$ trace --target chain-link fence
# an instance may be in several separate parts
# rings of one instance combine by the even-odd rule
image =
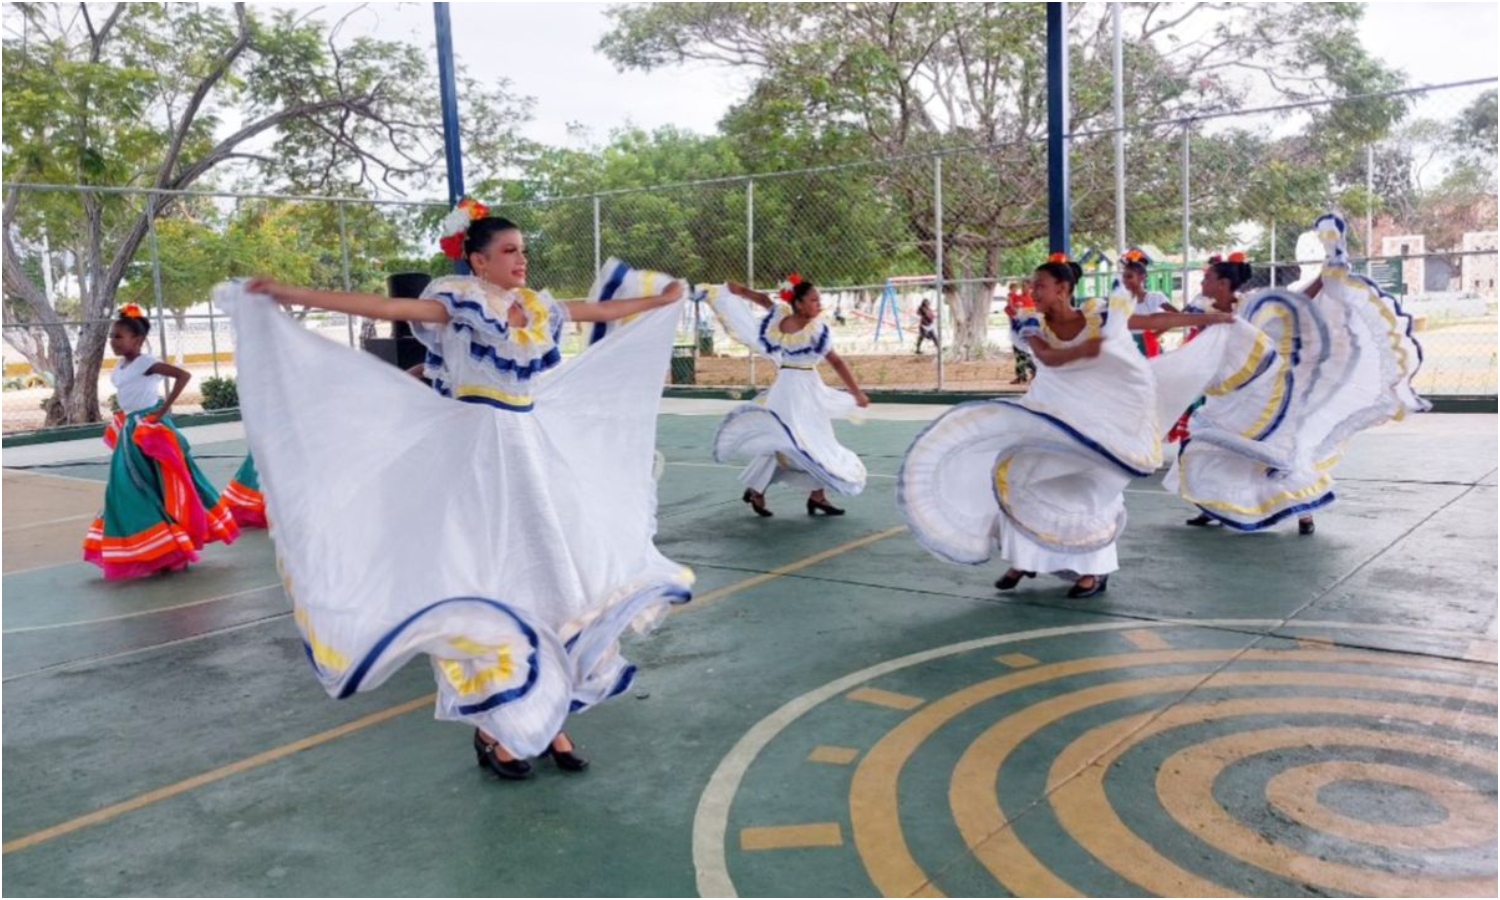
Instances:
[[[1126,123],[1122,193],[1118,189],[1114,130],[1070,136],[1073,256],[1085,266],[1084,297],[1108,290],[1118,260],[1118,195],[1124,193],[1124,241],[1154,259],[1148,283],[1180,305],[1196,295],[1209,254],[1247,251],[1262,283],[1288,283],[1313,274],[1323,254],[1304,231],[1321,212],[1334,209],[1347,217],[1354,263],[1402,300],[1416,318],[1426,357],[1417,385],[1432,396],[1496,394],[1496,175],[1493,115],[1495,79],[1326,103],[1307,103],[1180,121]],[[1014,373],[1003,301],[1048,252],[1046,143],[1033,141],[996,146],[941,147],[899,158],[502,205],[527,234],[531,281],[562,297],[582,297],[602,261],[611,256],[707,285],[734,279],[768,289],[793,270],[819,283],[838,347],[866,388],[1008,391]],[[203,192],[188,193],[6,184],[4,424],[6,432],[87,419],[90,402],[108,409],[107,322],[81,314],[134,301],[152,313],[154,352],[196,373],[181,409],[233,396],[207,379],[233,379],[233,334],[206,300],[213,284],[228,276],[266,274],[301,285],[382,292],[390,272],[446,272],[446,262],[432,250],[444,204]],[[675,383],[730,387],[767,383],[774,373],[722,333],[708,310],[686,306],[671,377]],[[351,347],[389,334],[389,326],[310,313],[308,327]],[[944,353],[919,339],[918,305],[933,302]],[[1350,140],[1364,120],[1401,122],[1370,141]],[[1489,131],[1479,115],[1489,97]]]

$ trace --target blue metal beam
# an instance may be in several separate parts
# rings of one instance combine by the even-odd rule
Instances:
[[[1067,2],[1050,2],[1046,4],[1047,42],[1049,239],[1050,251],[1071,254],[1071,202],[1069,184],[1069,146],[1067,136],[1070,130],[1068,96]]]
[[[434,2],[435,27],[440,85],[440,93],[448,187],[449,207],[455,207],[465,194],[462,165],[456,82],[456,70],[452,46],[452,34],[448,2]],[[457,260],[454,265],[458,274],[470,274],[466,260]]]

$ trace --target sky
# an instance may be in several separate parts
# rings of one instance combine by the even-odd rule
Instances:
[[[604,3],[454,3],[450,5],[456,56],[478,78],[511,78],[518,93],[536,98],[535,118],[527,128],[528,136],[548,144],[579,145],[569,129],[574,122],[585,127],[594,140],[603,142],[613,129],[632,124],[650,129],[669,124],[702,133],[711,133],[726,110],[747,93],[746,76],[718,67],[674,67],[650,73],[619,73],[594,47],[610,26]],[[1500,30],[1500,3],[1388,3],[1369,3],[1360,29],[1365,44],[1375,55],[1407,73],[1412,84],[1434,84],[1496,75],[1500,68],[1496,37]],[[416,39],[431,44],[433,13],[429,3],[372,4],[350,17],[347,29],[388,39]],[[351,7],[334,5],[323,10],[326,17],[344,16]]]

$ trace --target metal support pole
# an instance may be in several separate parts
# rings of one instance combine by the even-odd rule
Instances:
[[[1270,237],[1270,256],[1271,278],[1271,287],[1277,287],[1277,268],[1276,264],[1277,250],[1277,224],[1275,219],[1271,220]]]
[[[1184,123],[1181,149],[1183,210],[1182,219],[1183,252],[1182,267],[1182,302],[1185,309],[1190,299],[1189,279],[1191,248],[1191,220],[1190,203],[1191,199],[1190,178],[1190,151],[1191,123]]]
[[[936,156],[934,162],[935,276],[935,332],[937,336],[936,356],[937,360],[937,390],[941,391],[944,386],[944,365],[943,360],[945,343],[943,327],[944,289],[944,230],[942,179],[942,156]],[[917,326],[921,330],[920,318]]]
[[[1366,204],[1367,208],[1366,217],[1366,226],[1365,273],[1366,277],[1372,277],[1373,258],[1376,253],[1373,226],[1374,191],[1373,187],[1374,159],[1374,147],[1371,143],[1367,148],[1367,174],[1366,185],[1367,189]]]
[[[343,288],[346,293],[352,291],[350,256],[345,209],[345,203],[338,203],[340,237],[342,256],[342,272]],[[350,348],[356,346],[354,332],[353,315],[346,314],[347,334]]]
[[[746,184],[747,223],[747,257],[746,284],[753,290],[755,283],[754,235],[754,180],[748,180]],[[755,389],[756,357],[756,351],[751,347],[749,361],[749,378],[751,390]]]
[[[1122,30],[1123,4],[1117,0],[1112,3],[1114,23],[1114,46],[1113,51],[1114,73],[1115,148],[1116,203],[1116,224],[1117,264],[1127,249],[1125,167],[1124,94],[1123,71],[1123,41]]]
[[[156,199],[154,194],[148,194],[147,203],[149,245],[151,254],[154,300],[160,338],[160,356],[165,361],[169,359],[168,346],[164,314],[159,248],[154,222],[156,215]]]
[[[450,208],[457,205],[464,197],[464,192],[455,69],[452,46],[449,2],[434,2],[434,10],[444,142]],[[462,276],[470,273],[466,258],[455,261],[455,271]]]
[[[1048,176],[1049,216],[1049,243],[1051,252],[1070,253],[1071,218],[1067,135],[1069,130],[1067,26],[1067,2],[1046,3],[1047,41]]]
[[[218,354],[214,304],[211,301],[208,305],[208,311],[210,330],[211,361],[214,377],[217,378],[220,376]]]
[[[599,195],[594,195],[593,200],[593,229],[594,251],[594,269],[597,274],[602,265],[601,222],[601,205]]]

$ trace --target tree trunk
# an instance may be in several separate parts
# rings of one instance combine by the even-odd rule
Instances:
[[[81,329],[76,348],[78,363],[76,372],[65,392],[60,380],[59,390],[54,399],[60,398],[66,417],[65,422],[54,423],[50,419],[50,409],[48,424],[81,424],[101,421],[98,391],[98,383],[111,322],[107,321],[87,321]]]

